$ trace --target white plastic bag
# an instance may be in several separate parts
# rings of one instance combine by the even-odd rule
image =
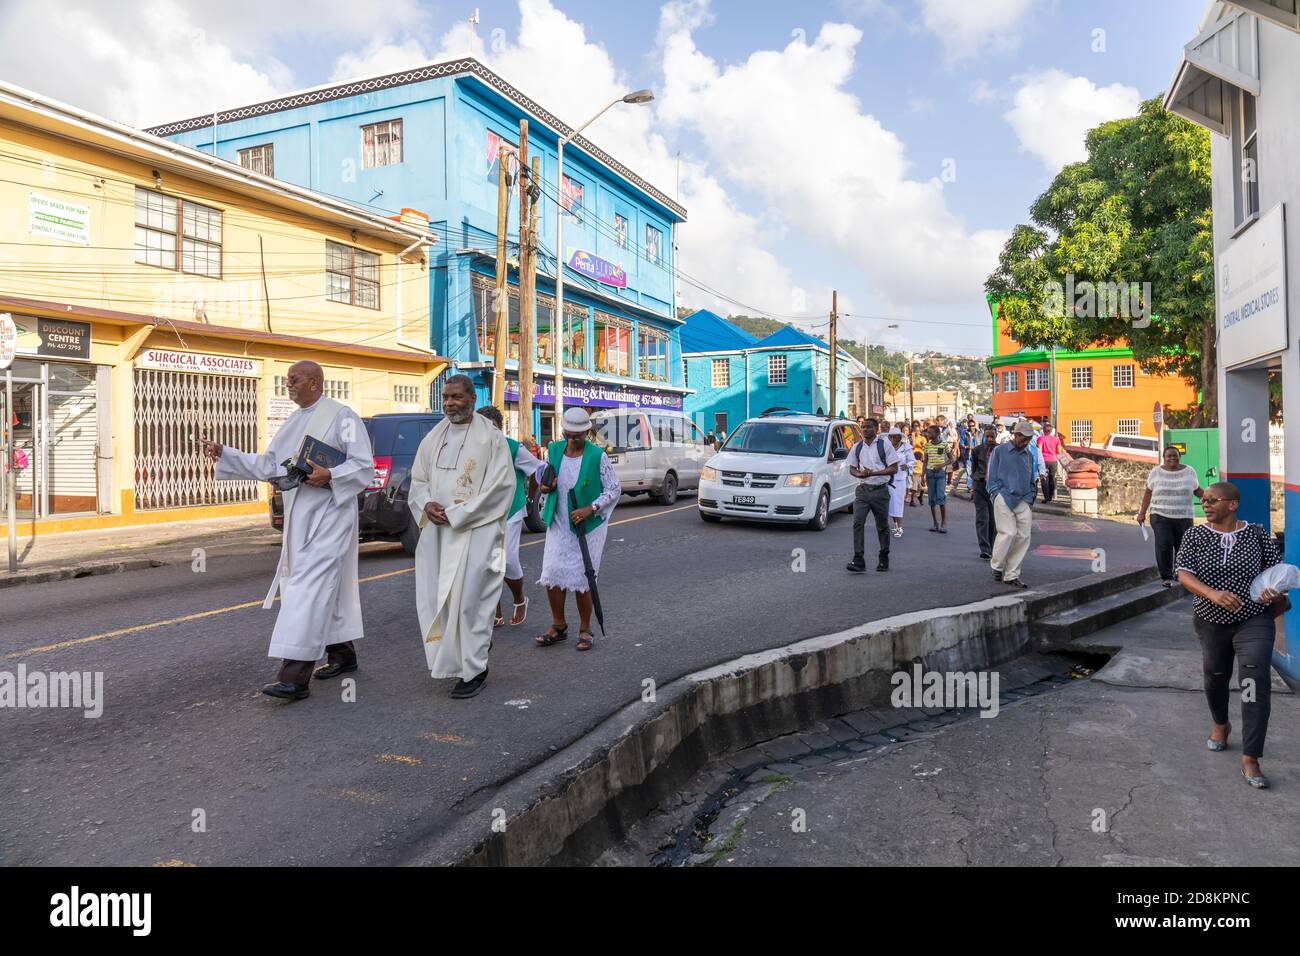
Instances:
[[[1250,596],[1252,601],[1260,604],[1262,592],[1268,588],[1280,593],[1284,593],[1300,586],[1300,569],[1293,565],[1280,563],[1262,571],[1253,579],[1250,590]]]

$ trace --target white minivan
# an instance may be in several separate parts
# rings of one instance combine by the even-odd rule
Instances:
[[[607,448],[624,493],[631,495],[648,494],[653,500],[666,504],[674,503],[680,490],[697,489],[703,467],[716,452],[700,429],[683,413],[678,411],[619,408],[592,413],[592,421],[597,440]]]
[[[849,474],[847,456],[861,436],[854,422],[809,415],[785,415],[750,418],[737,427],[704,469],[700,482],[697,504],[701,519],[711,523],[729,517],[806,524],[812,530],[825,530],[831,511],[852,509],[858,480]]]

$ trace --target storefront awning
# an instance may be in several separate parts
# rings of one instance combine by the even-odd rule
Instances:
[[[1165,98],[1165,108],[1221,135],[1228,135],[1226,100],[1238,89],[1258,96],[1260,89],[1258,55],[1258,20],[1241,10],[1213,23],[1185,46],[1183,59]]]

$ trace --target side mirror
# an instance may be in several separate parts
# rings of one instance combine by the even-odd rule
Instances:
[[[849,449],[844,447],[838,447],[832,451],[832,460],[839,461],[847,459],[849,453]]]

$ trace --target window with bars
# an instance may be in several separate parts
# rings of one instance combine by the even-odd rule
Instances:
[[[326,378],[323,383],[323,396],[339,400],[346,400],[350,398],[350,383],[348,380],[330,379]]]
[[[1141,419],[1131,418],[1120,418],[1117,423],[1118,434],[1128,436],[1139,436],[1141,433],[1140,429],[1141,423]]]
[[[222,274],[222,214],[220,210],[147,189],[137,187],[135,191],[135,262],[190,274],[219,278]]]
[[[1092,387],[1092,371],[1091,367],[1075,367],[1071,369],[1071,389],[1088,389]]]
[[[372,309],[380,308],[379,283],[379,255],[338,243],[326,241],[327,298],[331,301]]]
[[[282,375],[274,376],[274,395],[277,397],[288,397],[287,381],[287,377]]]
[[[1049,375],[1047,369],[1025,369],[1025,376],[1026,381],[1025,388],[1026,391],[1035,391],[1048,390],[1049,384]]]
[[[683,385],[685,387],[689,387],[689,364],[687,359],[682,359]]]
[[[728,359],[723,358],[712,360],[712,387],[716,388],[723,387],[729,387],[731,383],[730,368],[730,364]]]
[[[768,377],[770,386],[787,384],[788,366],[786,354],[768,356]]]
[[[437,375],[430,386],[430,398],[429,407],[431,411],[441,413],[444,411],[442,392],[446,381],[453,372],[449,369],[445,369]]]
[[[394,385],[394,402],[401,404],[419,404],[419,387],[415,385]]]
[[[246,169],[270,177],[274,177],[273,144],[265,144],[257,146],[238,150],[239,164]]]
[[[367,169],[397,164],[403,162],[403,122],[400,118],[361,127],[362,145],[362,167]]]
[[[1007,393],[1011,392],[1015,392],[1019,390],[1018,379],[1018,370],[1012,369],[1003,371],[1002,376],[1002,391]]]
[[[1134,387],[1134,365],[1118,365],[1112,367],[1112,385],[1116,388],[1130,388]]]
[[[1090,445],[1092,441],[1092,420],[1072,420],[1070,423],[1070,440],[1071,444],[1082,445]]]

